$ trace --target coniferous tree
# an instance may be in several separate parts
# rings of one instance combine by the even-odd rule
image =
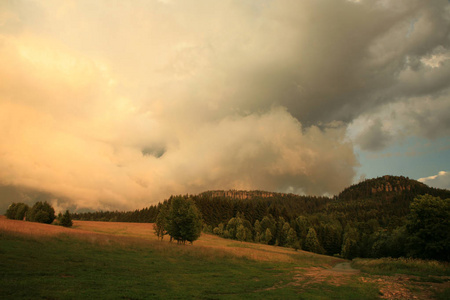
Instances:
[[[61,217],[59,221],[59,225],[66,227],[72,227],[73,224],[71,216],[68,210],[66,210],[66,211]]]
[[[323,253],[322,248],[317,237],[317,236],[316,232],[314,228],[310,227],[307,234],[305,242],[305,250],[308,251],[316,253]]]

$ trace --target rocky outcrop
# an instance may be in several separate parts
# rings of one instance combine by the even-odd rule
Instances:
[[[262,191],[256,191],[234,190],[230,190],[226,191],[222,190],[215,190],[213,191],[204,192],[208,194],[213,198],[218,197],[223,197],[235,199],[242,199],[240,200],[248,199],[257,198],[255,197],[264,198],[270,198],[276,196],[274,195],[280,196],[284,196],[288,194]]]

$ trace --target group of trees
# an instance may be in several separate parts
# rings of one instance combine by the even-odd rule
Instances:
[[[221,223],[211,232],[225,238],[296,248],[327,255],[338,255],[345,258],[364,257],[397,257],[406,256],[450,261],[450,199],[444,199],[427,195],[422,195],[414,199],[410,206],[410,213],[400,220],[398,227],[382,227],[376,219],[372,219],[366,222],[358,222],[341,218],[339,214],[317,214],[306,216],[300,216],[288,223],[282,216],[276,220],[270,215],[256,221],[253,226],[240,212],[226,223]]]
[[[121,222],[149,223],[154,223],[159,212],[160,205],[154,205],[149,207],[138,210],[130,211],[98,211],[94,212],[74,213],[71,214],[73,219],[76,220],[92,221]]]
[[[202,222],[201,215],[195,204],[191,198],[180,196],[175,196],[164,202],[161,206],[154,225],[155,234],[162,240],[165,235],[169,235],[171,239],[183,244],[187,241],[192,243],[199,238],[202,230]]]
[[[56,219],[59,226],[72,227],[72,218],[68,210],[63,214],[60,212],[56,218],[54,208],[47,202],[43,202],[39,201],[34,204],[31,208],[25,203],[12,203],[8,208],[5,214],[7,218],[17,220],[24,220],[28,221],[41,223],[52,224]]]

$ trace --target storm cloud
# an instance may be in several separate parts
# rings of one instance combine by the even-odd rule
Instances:
[[[394,140],[408,136],[421,136],[431,139],[449,135],[450,29],[450,6],[448,1],[293,1],[285,0],[239,1],[167,1],[2,1],[0,5],[0,126],[0,183],[37,188],[73,199],[77,208],[106,209],[133,209],[161,201],[173,194],[195,193],[210,189],[257,189],[315,195],[335,194],[351,184],[359,165],[353,149],[354,144],[369,151],[380,151]]]

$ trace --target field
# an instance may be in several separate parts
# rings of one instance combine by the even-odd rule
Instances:
[[[151,224],[75,221],[71,229],[57,226],[10,220],[0,217],[0,267],[1,273],[0,294],[3,299],[243,299],[449,299],[449,277],[448,264],[407,260],[357,260],[352,264],[362,270],[352,269],[348,261],[285,248],[227,240],[211,235],[204,235],[192,245],[179,245],[156,239]]]

